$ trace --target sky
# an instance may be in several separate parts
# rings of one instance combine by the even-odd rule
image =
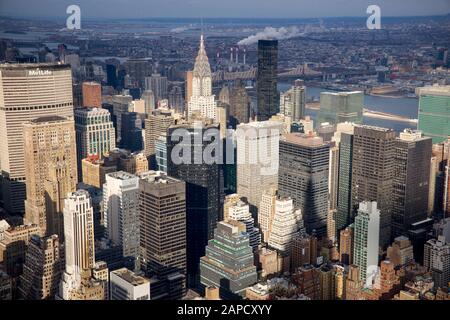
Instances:
[[[67,16],[66,9],[69,5],[75,4],[80,6],[82,17],[91,18],[149,18],[158,17],[215,18],[219,17],[240,18],[305,18],[359,16],[368,16],[365,11],[369,5],[374,4],[380,6],[382,16],[409,16],[450,14],[450,0],[30,0],[0,0],[0,16],[46,18]]]

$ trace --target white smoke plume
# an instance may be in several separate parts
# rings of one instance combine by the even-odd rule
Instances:
[[[171,33],[181,33],[189,30],[192,28],[189,26],[180,26],[182,27],[177,27],[170,30]]]
[[[257,33],[239,41],[237,44],[240,45],[250,45],[255,43],[259,40],[279,40],[292,38],[303,34],[298,27],[294,26],[290,27],[279,27],[281,28],[266,27],[264,30]]]

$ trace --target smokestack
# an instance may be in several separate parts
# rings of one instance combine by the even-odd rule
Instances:
[[[236,47],[236,62],[235,60],[236,64],[238,64],[238,59],[239,47]]]
[[[230,62],[234,61],[233,60],[233,48],[230,48]]]
[[[246,65],[246,50],[244,47],[243,52],[244,50],[243,60],[243,64]]]

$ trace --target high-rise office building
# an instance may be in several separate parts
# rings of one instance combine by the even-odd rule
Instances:
[[[124,69],[119,71],[119,78],[124,78],[125,74],[129,76],[131,84],[141,88],[145,87],[145,78],[151,75],[153,70],[153,64],[151,59],[139,58],[129,59],[123,63]],[[120,82],[123,82],[119,80],[119,84],[123,86]],[[120,73],[123,73],[122,76]]]
[[[193,286],[198,285],[198,270],[200,257],[204,255],[205,250],[208,240],[213,237],[213,233],[219,219],[220,199],[223,193],[221,181],[220,163],[207,163],[201,156],[212,142],[197,138],[215,135],[218,146],[219,125],[207,121],[202,122],[173,125],[169,127],[167,135],[167,171],[168,175],[186,182],[186,205],[187,227],[187,269],[189,285]],[[183,148],[183,157],[190,158],[177,159],[179,148]],[[180,130],[186,134],[181,139],[174,134]]]
[[[284,136],[280,143],[279,157],[280,161],[278,187],[280,196],[292,197],[294,206],[301,209],[303,216],[306,229],[309,235],[315,230],[319,236],[326,236],[327,226],[328,202],[329,146],[329,144],[323,142],[323,139],[312,134],[291,133]]]
[[[175,121],[171,111],[162,109],[157,109],[148,114],[147,118],[145,121],[145,154],[149,159],[151,169],[155,169],[156,162],[155,159],[156,152],[155,147],[155,142],[161,134],[165,134],[170,125],[174,123]]]
[[[111,119],[111,114],[106,109],[96,108],[77,108],[75,111],[75,123],[78,167],[79,179],[82,175],[82,160],[89,156],[96,155],[101,158],[103,155],[116,147],[116,138],[114,125]]]
[[[262,197],[259,208],[258,217],[258,224],[260,229],[263,236],[263,241],[267,243],[270,235],[274,216],[275,212],[275,203],[278,198],[277,189],[273,188],[269,188],[263,192]]]
[[[232,298],[236,299],[244,297],[246,288],[256,283],[257,279],[257,274],[252,249],[249,243],[249,238],[244,224],[233,220],[226,222],[222,221],[218,223],[214,233],[214,238],[210,240],[206,249],[206,254],[201,258],[200,267],[201,282],[205,287],[214,286],[219,288],[221,298]]]
[[[336,93],[332,92],[321,92],[320,97],[320,110],[318,116],[318,124],[327,122],[331,124],[337,124],[343,122],[351,122],[361,124],[362,121],[364,93],[361,91],[355,91],[353,92],[340,92]]]
[[[232,220],[239,221],[245,224],[246,228],[246,231],[249,235],[249,239],[250,245],[254,251],[257,250],[258,246],[261,242],[261,236],[258,228],[255,227],[254,219],[251,214],[249,209],[249,205],[242,199],[236,194],[231,194],[233,195],[226,196],[224,206],[224,221]]]
[[[193,73],[193,72],[194,71],[190,70],[186,72],[185,89],[185,102],[186,106],[187,106],[189,102],[192,95]]]
[[[137,261],[139,256],[139,237],[140,233],[139,212],[139,205],[138,201],[139,193],[139,181],[138,176],[122,171],[106,174],[106,181],[103,187],[103,199],[104,221],[107,237],[112,241],[113,245],[122,246],[122,257],[131,258],[135,261],[136,269],[138,265]]]
[[[356,217],[355,216],[354,229],[353,263],[360,268],[360,281],[367,286],[371,286],[378,269],[378,260],[380,228],[380,211],[377,207],[377,202],[361,202],[359,205],[358,213]]]
[[[348,227],[340,231],[339,247],[340,251],[339,253],[340,255],[340,262],[346,265],[349,265],[353,263],[353,229],[352,227]]]
[[[402,235],[406,235],[412,224],[423,220],[427,218],[428,206],[428,192],[430,176],[430,160],[432,153],[432,140],[428,137],[423,137],[421,132],[405,129],[395,141],[393,192],[392,201],[392,237],[396,237]]]
[[[229,96],[228,103],[230,107],[229,117],[231,126],[235,128],[237,124],[244,123],[248,123],[250,118],[250,105],[251,101],[243,82],[239,81],[234,87],[229,88]]]
[[[358,204],[363,201],[376,201],[381,212],[380,221],[380,247],[385,248],[390,244],[391,238],[392,195],[393,191],[395,140],[395,131],[391,129],[362,125],[357,125],[354,129],[352,165],[352,199],[353,213],[357,208]]]
[[[58,291],[59,285],[64,267],[64,251],[57,235],[53,235],[48,237],[42,238],[37,235],[33,235],[30,239],[23,267],[23,273],[20,279],[19,291],[22,298],[28,300],[35,300],[54,299]]]
[[[1,179],[4,208],[8,211],[15,213],[24,212],[24,201],[26,196],[25,181],[25,166],[23,140],[23,123],[40,117],[59,115],[65,117],[73,117],[72,75],[70,67],[66,65],[52,64],[1,64],[0,69],[0,85],[3,89],[0,95],[0,153]]]
[[[148,117],[156,107],[155,98],[154,94],[152,90],[146,90],[142,93],[141,98],[143,101],[144,99],[145,111],[146,117]]]
[[[3,266],[3,270],[10,276],[14,278],[20,276],[22,273],[27,247],[31,236],[39,233],[39,228],[37,225],[30,224],[26,225],[22,225],[5,230],[4,234],[4,238],[0,243],[0,262]]]
[[[115,116],[116,120],[116,136],[117,142],[120,142],[121,138],[122,128],[122,114],[126,113],[131,111],[130,108],[131,103],[133,99],[132,96],[128,95],[116,95],[112,97],[113,112],[112,115]]]
[[[436,86],[417,88],[416,92],[419,96],[419,118],[418,127],[424,134],[424,135],[433,139],[433,143],[439,143],[450,137],[450,85],[445,86]]]
[[[110,295],[109,293],[110,300],[150,300],[150,281],[144,277],[140,276],[125,268],[120,268],[122,269],[115,270],[110,273]],[[153,291],[152,294],[153,297]]]
[[[94,267],[95,263],[93,210],[90,197],[88,192],[84,190],[79,190],[69,194],[65,200],[64,215],[65,253],[65,270],[60,285],[59,297],[65,300],[69,300],[81,298],[86,291],[80,288],[88,289],[92,287],[91,271]],[[97,290],[93,290],[96,296],[104,297],[104,291]]]
[[[237,130],[237,193],[242,197],[246,198],[250,206],[250,210],[253,214],[257,212],[261,201],[264,190],[271,188],[277,188],[278,178],[278,159],[279,141],[283,131],[281,123],[273,121],[259,121],[238,125]]]
[[[300,234],[305,235],[305,233],[302,214],[300,209],[295,209],[291,198],[280,198],[275,200],[275,211],[268,240],[269,247],[275,249],[280,253],[290,253],[292,243],[294,238]]]
[[[138,113],[134,112],[127,112],[122,114],[121,119],[121,134],[120,147],[128,150],[132,152],[141,151],[143,148],[142,122]]]
[[[293,86],[288,90],[280,95],[280,112],[286,116],[290,117],[292,121],[296,122],[299,121],[305,117],[306,93],[306,88],[303,80],[295,80]]]
[[[151,77],[146,77],[145,80],[145,86],[146,90],[150,90],[154,93],[155,99],[155,103],[163,99],[167,99],[168,95],[168,88],[167,77],[163,76],[160,75],[162,74],[155,73],[150,76]]]
[[[182,90],[182,88],[178,86],[173,86],[168,95],[169,107],[179,113],[183,113],[184,111],[184,100]]]
[[[113,64],[107,64],[106,67],[107,81],[107,85],[113,87],[114,89],[116,88],[118,83],[117,78],[117,69],[115,65]]]
[[[258,40],[258,62],[256,83],[257,89],[257,120],[262,121],[269,120],[271,116],[277,114],[279,110],[279,103],[277,87],[278,57],[278,40]]]
[[[26,173],[26,184],[27,198],[25,202],[26,213],[25,220],[38,225],[42,236],[57,234],[62,239],[64,235],[63,230],[63,215],[64,199],[68,193],[75,191],[77,182],[77,173],[74,120],[57,116],[41,117],[24,124],[24,149]]]
[[[101,108],[102,104],[101,84],[94,82],[83,82],[82,87],[82,93],[83,105],[84,107],[93,108]]]
[[[351,201],[352,199],[352,178],[353,140],[353,125],[349,124],[347,130],[341,130],[341,124],[337,124],[337,137],[335,134],[335,141],[339,148],[338,180],[337,195],[337,212],[335,218],[336,230],[339,231],[343,229],[351,223],[352,212],[353,210]]]
[[[431,272],[433,279],[435,288],[443,287],[447,286],[450,280],[450,244],[445,242],[445,236],[438,236],[438,239],[431,239],[427,241],[424,247],[424,266]]]
[[[216,104],[215,97],[212,93],[212,77],[211,70],[204,44],[203,35],[201,35],[199,51],[195,61],[194,68],[192,75],[192,93],[188,102],[188,108],[187,112],[188,118],[191,118],[194,113],[198,113],[202,116],[211,119],[216,119]]]
[[[171,177],[162,172],[148,171],[140,175],[139,191],[140,233],[141,267],[152,280],[151,290],[153,299],[181,299],[186,291],[186,258],[188,254],[186,247],[186,186],[185,182]]]

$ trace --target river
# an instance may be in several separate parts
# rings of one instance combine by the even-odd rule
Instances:
[[[365,95],[364,98],[364,104],[366,108],[370,110],[383,112],[402,116],[414,119],[418,119],[418,99],[414,98],[407,98],[403,97],[399,98],[393,98],[377,96]],[[406,128],[411,128],[416,129],[417,124],[384,119],[364,117],[363,122],[365,124],[378,126],[387,128],[391,128],[398,132],[402,131]],[[320,92],[331,91],[327,89],[316,87],[308,87],[307,85],[306,92],[308,98],[320,98]],[[280,82],[278,85],[278,91],[287,91],[293,84],[285,82]],[[306,113],[315,119],[317,115],[317,110],[306,109]]]

